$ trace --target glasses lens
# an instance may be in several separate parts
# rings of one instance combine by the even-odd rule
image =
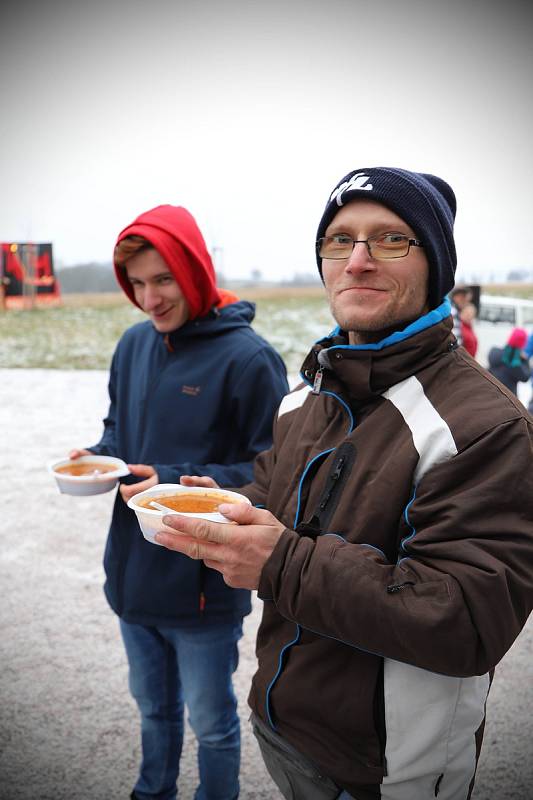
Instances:
[[[317,241],[319,257],[331,259],[338,259],[349,258],[353,249],[354,244],[352,239],[350,237],[341,235],[324,237]]]
[[[371,237],[368,241],[373,258],[383,258],[381,259],[404,257],[409,251],[409,240],[406,235],[397,233],[389,232],[376,237]]]

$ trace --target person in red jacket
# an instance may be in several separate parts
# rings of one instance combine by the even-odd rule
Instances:
[[[472,357],[476,357],[478,346],[478,340],[474,328],[474,321],[477,316],[477,310],[475,306],[472,302],[468,302],[461,310],[459,314],[460,319],[462,342],[463,346]]]
[[[453,311],[455,311],[455,323],[457,331],[454,329],[458,342],[469,352],[472,357],[475,357],[478,349],[478,341],[474,329],[474,321],[477,316],[477,311],[476,307],[472,301],[472,292],[467,286],[461,285],[456,285],[450,294]]]

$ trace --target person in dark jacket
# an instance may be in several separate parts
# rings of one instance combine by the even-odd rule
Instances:
[[[110,404],[101,440],[91,448],[71,451],[71,458],[88,452],[122,457],[131,471],[116,497],[104,558],[106,578],[104,590],[110,606],[119,617],[130,670],[130,688],[141,714],[142,764],[131,798],[169,800],[175,798],[184,727],[184,703],[198,742],[199,785],[195,800],[235,800],[239,795],[240,728],[231,676],[237,664],[243,617],[251,611],[250,591],[230,588],[217,571],[144,540],[134,513],[126,504],[131,496],[157,483],[179,483],[183,475],[208,474],[220,485],[237,487],[251,480],[253,458],[272,443],[272,419],[288,388],[285,365],[274,349],[251,328],[255,307],[216,287],[213,264],[194,218],[184,208],[162,205],[142,214],[120,233],[113,256],[117,280],[131,301],[151,318],[125,331],[112,358],[109,383]]]
[[[461,319],[461,310],[468,300],[468,288],[463,285],[456,285],[449,294],[449,298],[451,303],[451,312],[453,323],[453,333],[459,346],[463,346],[463,327]]]
[[[527,332],[521,328],[515,328],[511,333],[504,348],[495,347],[491,348],[488,354],[488,371],[516,395],[518,390],[518,382],[527,382],[531,376],[531,370],[528,357],[524,349],[527,343]]]
[[[533,333],[530,333],[527,340],[524,350],[526,356],[527,356],[530,367],[533,363]],[[531,382],[531,393],[528,404],[528,409],[529,413],[533,415],[533,376]]]
[[[516,397],[488,373],[454,339],[448,294],[453,285],[456,259],[453,231],[456,203],[451,187],[437,176],[378,166],[349,172],[333,190],[318,226],[316,250],[318,266],[337,328],[313,346],[301,369],[302,382],[285,398],[276,416],[273,447],[256,458],[254,482],[240,489],[253,506],[221,506],[220,510],[239,525],[218,525],[175,516],[163,518],[175,530],[156,534],[157,541],[221,571],[230,586],[256,588],[265,605],[256,643],[258,665],[249,696],[254,728],[266,765],[284,797],[294,800],[379,800],[467,800],[471,795],[484,727],[486,701],[495,667],[524,626],[533,604],[533,420]]]

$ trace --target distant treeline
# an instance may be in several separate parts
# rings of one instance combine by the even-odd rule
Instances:
[[[84,264],[56,269],[55,273],[60,285],[61,292],[65,294],[82,293],[108,293],[120,291],[111,263],[100,263]],[[283,281],[276,285],[295,286],[307,286],[320,284],[318,272],[314,273],[295,273],[291,280]],[[238,281],[226,280],[224,276],[218,274],[217,281],[217,286],[230,288],[233,284],[259,286],[272,283],[261,280],[261,276],[255,276],[253,280],[242,280]]]
[[[57,269],[55,273],[60,285],[61,292],[66,294],[88,292],[96,293],[117,292],[119,289],[111,263],[89,263],[72,267],[68,267]]]

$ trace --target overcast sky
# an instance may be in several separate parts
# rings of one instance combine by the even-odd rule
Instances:
[[[139,213],[161,203],[184,205],[194,214],[211,249],[215,248],[217,267],[229,277],[246,277],[254,268],[275,279],[315,270],[314,236],[326,198],[339,178],[352,169],[378,165],[403,167],[440,175],[451,183],[458,197],[457,236],[460,274],[485,280],[505,274],[512,267],[532,267],[533,169],[532,97],[533,71],[533,15],[528,2],[401,0],[300,0],[270,0],[258,3],[241,0],[133,0],[8,1],[0,22],[0,241],[52,241],[56,258],[64,264],[109,260],[117,233]]]

